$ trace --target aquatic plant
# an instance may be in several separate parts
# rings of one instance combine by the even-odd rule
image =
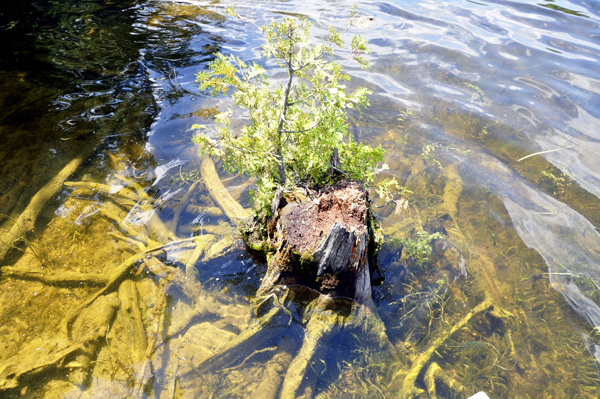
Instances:
[[[469,152],[468,150],[463,150],[450,146],[445,146],[440,144],[436,142],[432,142],[425,145],[422,150],[421,158],[427,163],[438,167],[442,170],[442,164],[437,159],[433,157],[433,153],[437,150],[444,152],[448,152],[452,150],[457,152],[464,156],[468,156]]]
[[[421,266],[429,260],[432,250],[431,242],[435,239],[444,239],[444,235],[438,232],[434,233],[428,233],[427,231],[421,230],[416,233],[416,239],[409,238],[401,239],[400,241],[403,246],[403,250],[406,250],[409,258],[416,266]]]
[[[248,124],[240,129],[231,129],[230,118],[237,111],[234,107],[215,116],[216,128],[199,125],[192,126],[200,131],[193,137],[202,154],[220,157],[229,171],[238,171],[256,177],[258,190],[252,194],[258,209],[267,209],[279,187],[289,189],[300,184],[330,185],[343,178],[354,179],[366,185],[374,184],[377,172],[388,168],[383,159],[384,149],[356,142],[347,132],[346,113],[348,109],[361,109],[370,105],[366,96],[372,92],[362,86],[348,94],[343,82],[351,79],[341,71],[348,60],[353,59],[364,69],[368,68],[368,61],[363,57],[368,51],[365,39],[359,34],[352,36],[349,56],[341,62],[334,61],[334,50],[344,47],[343,35],[352,27],[360,25],[367,19],[356,16],[356,6],[351,11],[348,25],[343,32],[330,27],[328,38],[319,44],[310,44],[310,22],[286,17],[280,22],[273,21],[260,27],[242,17],[230,8],[228,13],[253,24],[266,39],[263,49],[263,58],[274,58],[278,66],[286,69],[287,77],[283,83],[276,84],[268,80],[265,68],[255,63],[247,63],[232,55],[215,54],[216,58],[209,66],[209,70],[196,74],[201,89],[214,95],[227,93],[228,89],[234,89],[232,99],[235,106],[248,111]],[[403,193],[395,179],[386,179],[378,184],[378,192],[388,192],[392,187]],[[393,200],[393,196],[387,195],[386,199]]]
[[[555,168],[548,168],[541,171],[539,176],[535,178],[535,183],[553,193],[557,197],[562,200],[564,200],[570,187],[571,183],[570,179],[559,172],[554,172],[550,170]]]

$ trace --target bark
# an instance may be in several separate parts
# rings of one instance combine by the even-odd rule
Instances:
[[[330,340],[343,329],[360,331],[370,341],[397,360],[396,350],[387,338],[384,325],[374,308],[371,293],[369,262],[380,247],[382,235],[372,218],[367,192],[357,182],[345,180],[317,191],[296,192],[285,194],[281,190],[277,192],[271,210],[273,216],[268,223],[256,217],[253,221],[241,224],[240,229],[248,247],[268,253],[268,269],[257,295],[256,314],[262,322],[276,309],[286,308],[290,323],[294,320],[304,327],[304,336],[302,344],[290,364],[281,387],[280,398],[292,398],[311,394],[316,378],[312,364],[321,364],[317,360]],[[267,304],[272,303],[280,307],[269,310]],[[236,346],[241,347],[247,342],[243,338]],[[220,359],[227,352],[214,356]]]

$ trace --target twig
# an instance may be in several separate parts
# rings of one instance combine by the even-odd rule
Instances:
[[[562,150],[567,149],[573,148],[575,146],[571,146],[567,147],[564,147],[551,150],[543,151],[534,153],[526,156],[516,161],[519,162],[523,160],[534,156],[553,152]]]
[[[316,124],[309,128],[301,130],[293,131],[282,130],[282,132],[286,134],[290,134],[303,133],[311,130],[314,129],[319,126],[322,121],[323,120],[320,120],[316,122]],[[290,124],[289,121],[288,124]]]
[[[382,391],[374,384],[371,382],[369,378],[366,378],[367,381],[381,394],[384,399],[386,399],[386,397]]]

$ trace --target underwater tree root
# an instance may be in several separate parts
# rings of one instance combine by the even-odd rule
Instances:
[[[121,228],[125,230],[129,236],[135,237],[140,235],[140,231],[136,230],[135,225],[127,222],[127,215],[122,216],[123,212],[120,206],[130,212],[134,209],[143,214],[148,214],[147,219],[142,224],[148,231],[148,235],[153,234],[156,240],[146,243],[152,246],[157,242],[165,242],[169,240],[177,240],[178,238],[164,223],[156,214],[154,207],[152,205],[152,200],[139,184],[130,180],[117,175],[118,178],[123,181],[127,187],[123,187],[114,192],[112,187],[104,184],[89,182],[69,182],[65,183],[66,186],[75,188],[77,193],[86,194],[85,191],[89,191],[92,196],[99,195],[103,195],[116,203],[105,201],[99,209],[100,213],[117,224]]]
[[[221,181],[216,171],[214,163],[210,157],[205,157],[202,162],[201,167],[201,173],[205,184],[212,198],[221,208],[225,214],[234,224],[251,215],[251,211],[242,207],[238,202],[233,199]]]
[[[127,333],[125,338],[127,342],[127,347],[129,351],[130,358],[134,364],[138,364],[143,360],[142,355],[147,351],[147,334],[143,324],[143,320],[138,301],[138,292],[135,281],[127,279],[120,284],[118,291],[118,295],[121,305],[120,315],[122,322],[125,326]]]
[[[64,359],[68,358],[72,356],[83,349],[84,344],[80,342],[72,343],[45,356],[40,356],[37,362],[29,363],[20,358],[17,362],[12,361],[16,356],[10,359],[0,367],[0,390],[6,391],[7,390],[18,388],[21,380],[28,377],[32,378],[38,375],[43,374],[60,367],[64,363]],[[23,366],[25,364],[29,365]]]
[[[339,330],[339,326],[335,323],[331,323],[330,320],[324,320],[317,316],[313,315],[306,326],[304,339],[301,348],[292,361],[286,373],[281,392],[281,399],[294,399],[301,393],[300,390],[307,377],[307,373],[311,371],[311,364],[319,348],[327,344],[330,338]]]
[[[78,285],[82,284],[91,285],[107,285],[110,281],[110,277],[105,274],[85,273],[59,272],[50,274],[37,271],[23,270],[10,266],[5,266],[0,269],[3,277],[9,277],[14,279],[31,280],[38,281],[48,285],[59,286]]]
[[[0,236],[0,263],[13,246],[15,242],[23,238],[27,232],[33,230],[36,219],[44,206],[57,192],[63,185],[66,179],[76,171],[83,161],[83,157],[77,157],[69,162],[62,170],[35,194],[26,208],[16,220],[10,230],[3,232]]]
[[[62,331],[69,336],[70,334],[70,327],[79,315],[81,311],[90,305],[99,297],[109,292],[116,290],[121,282],[132,270],[138,263],[143,260],[146,255],[143,253],[132,256],[123,263],[116,271],[111,274],[108,282],[104,288],[93,295],[82,304],[72,311],[65,319],[62,324]]]
[[[272,329],[278,322],[277,320],[283,310],[278,307],[274,307],[253,326],[245,330],[239,335],[222,348],[219,352],[207,359],[194,370],[197,374],[201,376],[208,370],[221,370],[236,362],[244,359],[254,352],[255,348],[260,347],[263,342],[273,333]]]
[[[152,357],[158,346],[158,342],[162,341],[161,327],[164,326],[166,301],[166,287],[169,283],[168,278],[162,278],[157,289],[157,299],[154,308],[152,322],[148,332],[148,338],[146,351],[144,355],[145,360],[137,375],[137,380],[133,395],[134,398],[144,398],[144,390],[150,381],[153,375],[153,371]]]
[[[124,187],[119,188],[116,192],[111,186],[99,183],[83,181],[84,182],[65,182],[65,187],[70,187],[81,190],[87,190],[91,191],[95,195],[99,194],[110,197],[119,196],[123,198],[134,202],[139,200],[138,195],[129,189]]]
[[[179,220],[182,212],[187,206],[190,198],[200,183],[200,181],[196,181],[190,186],[185,194],[181,199],[179,204],[176,210],[172,222],[171,220],[170,228],[173,232],[177,233],[177,228],[179,224]]]
[[[436,379],[440,380],[449,388],[456,392],[461,393],[464,391],[464,387],[458,381],[451,377],[444,371],[440,367],[437,363],[433,362],[429,367],[425,375],[424,379],[428,394],[430,399],[437,399],[437,394],[435,384]]]
[[[22,388],[28,381],[43,377],[58,369],[69,368],[69,380],[81,387],[87,382],[101,342],[105,337],[120,306],[115,293],[102,297],[97,300],[94,307],[84,311],[79,319],[73,326],[74,334],[78,337],[75,343],[60,333],[37,348],[33,347],[21,354],[14,356],[0,366],[0,391]]]
[[[292,354],[295,348],[291,340],[282,340],[282,341],[272,359],[267,362],[259,387],[255,390],[251,396],[251,399],[275,399],[279,392],[283,378],[283,371],[288,369],[292,360]]]
[[[412,362],[412,366],[406,375],[404,369],[400,369],[393,375],[392,380],[393,382],[404,374],[404,379],[402,383],[402,387],[400,391],[403,398],[412,398],[424,393],[422,389],[416,387],[415,383],[418,376],[430,361],[433,354],[457,331],[465,326],[474,316],[487,310],[493,306],[492,300],[487,297],[484,301],[471,310],[468,314],[452,327],[450,331],[434,339],[427,349],[420,353]]]

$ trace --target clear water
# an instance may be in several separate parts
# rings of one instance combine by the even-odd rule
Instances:
[[[4,256],[0,292],[0,396],[58,397],[131,396],[180,397],[275,397],[305,330],[295,322],[278,333],[294,344],[266,341],[246,346],[230,364],[206,368],[202,362],[252,327],[255,318],[251,304],[266,266],[242,250],[233,225],[217,209],[201,181],[190,198],[183,198],[194,182],[202,179],[190,128],[195,123],[210,123],[211,115],[228,107],[227,98],[211,98],[200,92],[193,80],[217,51],[260,62],[261,37],[251,25],[224,15],[224,5],[235,5],[238,12],[260,24],[287,16],[310,19],[316,41],[330,25],[344,27],[352,1],[292,1],[283,2],[221,3],[208,7],[199,2],[63,1],[4,6],[0,19],[3,52],[0,56],[0,205],[3,231],[9,230],[37,193],[73,159],[84,160],[67,181],[106,184],[108,194],[65,185],[41,205],[34,228]],[[373,90],[370,111],[350,115],[349,124],[356,139],[385,147],[391,175],[412,190],[410,214],[397,215],[384,207],[380,213],[388,240],[378,260],[387,280],[372,290],[377,311],[395,348],[410,361],[435,346],[413,385],[426,391],[426,376],[437,365],[463,389],[455,390],[437,373],[438,397],[467,397],[482,389],[491,397],[547,398],[596,397],[600,394],[600,282],[600,120],[600,3],[571,1],[477,1],[398,1],[358,3],[358,11],[374,19],[363,31],[371,47],[369,72],[350,65],[351,87],[362,85]],[[310,375],[310,394],[322,397],[428,397],[426,392],[411,394],[401,389],[404,364],[369,346],[363,336],[344,331],[323,345]],[[399,241],[421,229],[442,232],[462,256],[467,276],[449,282],[445,296],[432,295],[440,271],[410,269],[407,277],[398,255]],[[70,339],[62,331],[63,320],[102,288],[83,274],[109,275],[144,246],[166,241],[166,227],[180,239],[197,238],[160,253],[162,263],[128,276],[135,284],[132,292],[124,284],[106,294],[122,304],[113,316],[100,317],[112,307],[96,302],[85,309],[73,324]],[[219,172],[226,187],[243,206],[249,207],[248,179]],[[196,245],[207,248],[191,267],[198,273],[188,281],[171,270],[183,271]],[[487,297],[494,302],[494,310],[479,313],[457,330],[451,330]],[[60,283],[43,282],[31,273],[61,276]],[[68,351],[69,345],[85,340],[93,349]],[[410,302],[419,293],[430,302]],[[67,279],[66,272],[80,275],[80,281]],[[428,144],[430,158],[421,155]]]

